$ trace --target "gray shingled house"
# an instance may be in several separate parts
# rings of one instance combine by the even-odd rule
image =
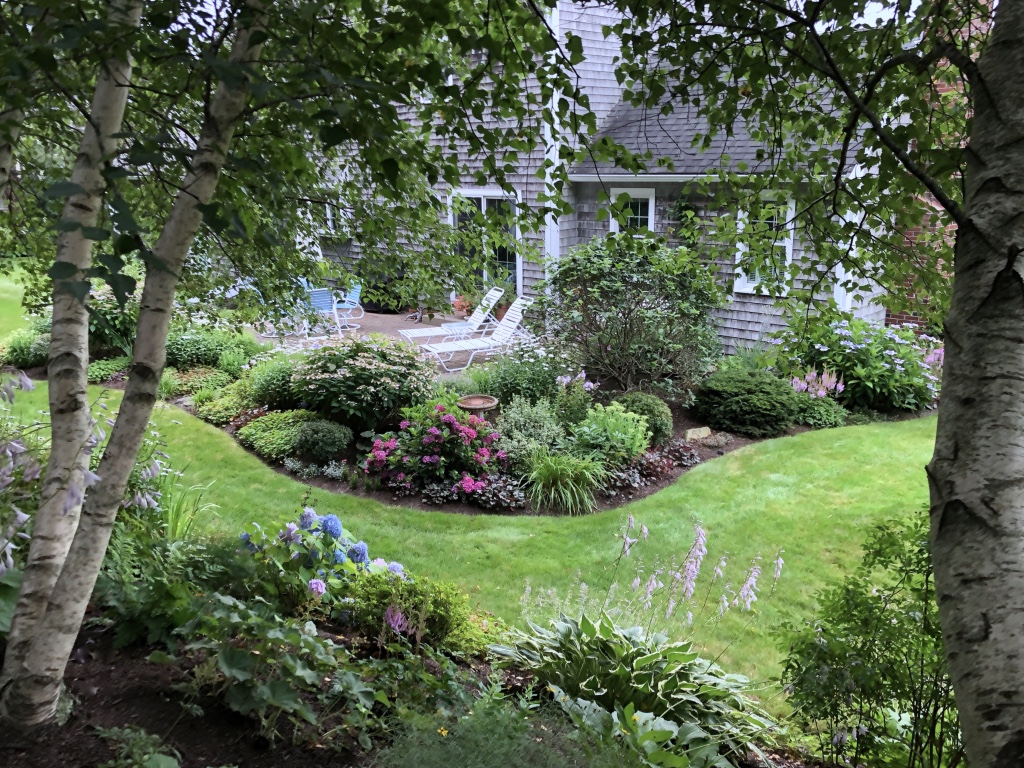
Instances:
[[[757,172],[757,145],[738,128],[731,137],[718,136],[704,152],[691,147],[694,135],[705,132],[705,124],[693,108],[683,107],[666,116],[631,107],[622,101],[622,92],[614,73],[614,59],[620,50],[616,40],[605,38],[601,28],[615,23],[618,18],[610,8],[577,5],[569,0],[560,0],[549,17],[549,25],[564,39],[569,32],[582,38],[585,58],[576,68],[581,88],[587,95],[601,132],[633,152],[650,151],[655,158],[670,158],[672,171],[660,167],[642,174],[627,173],[611,165],[588,161],[568,170],[572,186],[565,191],[574,213],[549,221],[540,231],[518,233],[549,263],[573,247],[618,228],[618,222],[598,217],[599,201],[627,194],[631,198],[629,223],[673,239],[674,212],[693,181],[716,172],[722,163],[747,163],[748,172]],[[729,299],[718,313],[719,334],[727,353],[739,345],[747,345],[782,325],[781,311],[758,285],[757,275],[747,276],[735,267],[735,259],[722,258],[715,262],[719,279]],[[535,204],[546,183],[537,174],[547,154],[556,152],[553,147],[539,148],[521,160],[512,180],[518,201]],[[518,294],[534,294],[536,285],[544,276],[544,265],[505,253],[502,266],[513,275]],[[867,319],[883,323],[886,312],[873,295],[857,301],[835,287],[837,304]],[[494,188],[467,186],[445,191],[448,195],[459,195],[483,211],[504,198],[505,192]],[[777,244],[786,261],[814,258],[813,248],[793,230]],[[699,215],[715,215],[727,208],[735,213],[735,204],[708,197],[685,201]],[[330,248],[336,258],[358,258],[356,248]]]
[[[641,174],[626,173],[610,164],[586,161],[569,170],[571,187],[566,193],[574,213],[549,221],[542,232],[522,233],[551,262],[569,249],[618,228],[618,222],[597,216],[600,201],[626,194],[631,198],[629,223],[673,239],[677,203],[694,181],[717,171],[722,163],[745,163],[747,172],[758,172],[757,145],[740,129],[732,137],[719,136],[703,151],[692,147],[693,136],[707,132],[705,124],[692,107],[682,107],[667,116],[635,108],[623,102],[613,69],[613,60],[618,51],[617,41],[603,37],[602,27],[616,22],[611,10],[595,6],[583,7],[561,0],[550,21],[563,38],[568,31],[582,38],[586,59],[577,68],[582,87],[598,120],[600,132],[633,152],[650,151],[654,158],[669,158],[673,163],[670,171],[661,166]],[[719,334],[727,352],[749,344],[782,325],[781,311],[759,286],[757,275],[748,276],[736,268],[735,259],[721,258],[715,262],[720,282],[729,298],[718,314]],[[523,162],[514,182],[519,200],[529,203],[537,199],[544,182],[535,175],[545,155],[539,151]],[[834,294],[838,304],[858,316],[881,323],[886,315],[876,293],[856,301],[837,286]],[[519,259],[504,265],[514,274],[519,294],[533,294],[535,285],[543,276],[543,265]],[[778,245],[786,260],[814,259],[813,247],[791,229]],[[504,196],[500,190],[467,187],[452,191],[483,208]],[[705,199],[685,199],[688,206],[700,215],[713,215],[729,205],[729,201]]]

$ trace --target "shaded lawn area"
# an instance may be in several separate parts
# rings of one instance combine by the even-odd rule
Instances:
[[[24,310],[21,305],[22,293],[21,287],[8,275],[0,275],[0,341],[12,332],[26,325],[23,315]]]
[[[902,422],[811,432],[749,446],[694,468],[673,485],[629,506],[581,518],[484,515],[470,516],[389,507],[373,501],[313,489],[311,499],[320,514],[337,513],[347,528],[369,544],[371,556],[402,561],[411,572],[457,581],[481,607],[516,622],[527,579],[535,591],[555,587],[565,592],[581,577],[593,595],[606,588],[620,544],[618,536],[629,512],[650,528],[650,540],[635,547],[632,561],[683,560],[693,540],[693,522],[699,520],[709,533],[705,577],[718,557],[728,553],[731,564],[727,577],[738,591],[745,568],[758,553],[764,557],[764,588],[770,584],[773,556],[782,547],[786,564],[782,580],[772,600],[760,602],[757,619],[732,611],[721,624],[700,630],[697,636],[728,668],[762,681],[778,677],[780,657],[779,624],[811,618],[814,592],[858,562],[865,531],[872,523],[897,513],[920,510],[927,499],[923,467],[931,452],[936,420],[930,417]],[[153,416],[175,468],[184,469],[188,483],[213,484],[206,498],[220,506],[217,516],[200,522],[210,535],[233,537],[254,521],[273,532],[296,514],[308,487],[272,470],[237,445],[229,435],[175,408],[160,405]],[[15,409],[28,420],[46,404],[44,385],[31,393],[20,393]],[[678,613],[668,630],[683,637],[687,632]],[[112,412],[121,393],[108,391],[104,396]],[[629,562],[620,581],[627,586],[634,574]]]

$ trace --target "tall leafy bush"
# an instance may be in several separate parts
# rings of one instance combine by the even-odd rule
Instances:
[[[861,567],[836,586],[818,595],[819,616],[802,626],[791,629],[783,677],[798,717],[807,723],[825,725],[819,741],[822,757],[840,764],[937,768],[961,765],[963,757],[957,713],[939,624],[928,539],[928,518],[926,510],[909,518],[892,520],[877,527],[867,542]]]
[[[543,313],[546,328],[565,351],[593,377],[607,387],[628,390],[656,386],[672,388],[688,386],[699,378],[718,355],[717,337],[710,312],[723,301],[713,275],[693,250],[668,248],[662,241],[619,234],[596,239],[571,251],[560,260],[539,293],[538,307]]]

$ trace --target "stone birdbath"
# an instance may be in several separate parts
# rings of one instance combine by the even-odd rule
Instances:
[[[472,414],[485,418],[487,412],[492,410],[498,406],[498,399],[490,395],[478,394],[473,394],[462,397],[457,403],[458,407]]]

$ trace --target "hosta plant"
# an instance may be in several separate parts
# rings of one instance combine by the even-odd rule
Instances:
[[[716,664],[699,656],[688,642],[670,642],[664,634],[648,634],[642,627],[618,628],[607,615],[601,614],[593,621],[584,614],[579,621],[561,615],[548,629],[529,622],[529,631],[513,630],[510,644],[490,647],[500,664],[533,672],[540,683],[565,696],[559,700],[571,715],[589,702],[609,713],[619,713],[629,713],[630,724],[659,718],[671,724],[655,729],[672,732],[658,745],[664,756],[646,754],[653,765],[681,765],[696,768],[735,765],[767,738],[773,725],[769,717],[747,697],[751,686],[745,677],[726,673]],[[686,758],[682,763],[667,759],[669,755]],[[641,738],[633,742],[642,748]]]

